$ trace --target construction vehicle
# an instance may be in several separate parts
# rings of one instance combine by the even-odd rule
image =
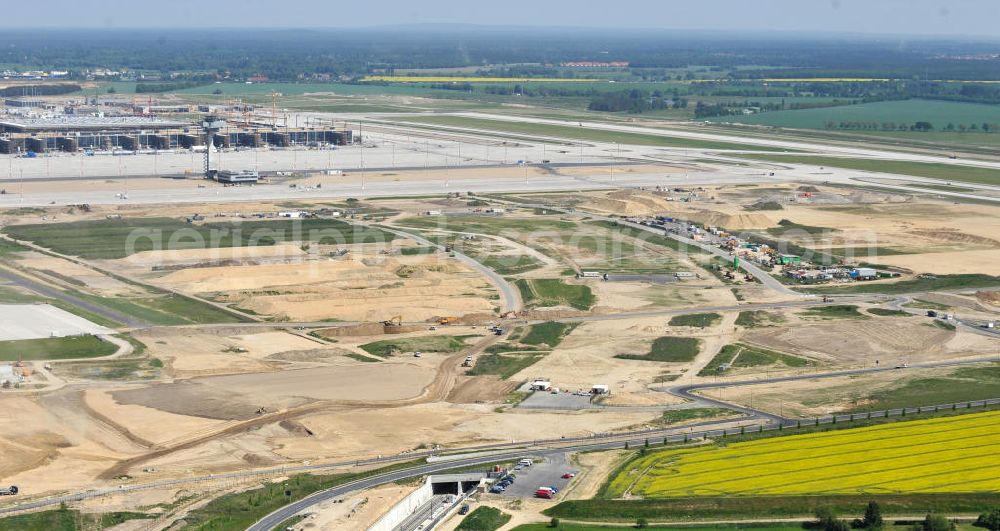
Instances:
[[[451,316],[444,317],[438,318],[437,323],[440,325],[447,325],[455,323],[458,321],[458,317]]]
[[[17,486],[11,486],[6,488],[0,487],[0,496],[10,495],[14,495],[18,494],[19,490]]]
[[[398,315],[392,317],[388,320],[383,321],[383,325],[387,327],[396,326],[402,326],[402,315]]]
[[[832,301],[832,300],[829,296],[825,295],[822,298],[822,302],[827,303]]]

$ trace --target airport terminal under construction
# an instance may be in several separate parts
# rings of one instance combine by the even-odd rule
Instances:
[[[55,151],[75,153],[81,150],[90,153],[103,150],[113,151],[118,150],[131,151],[184,149],[206,146],[206,134],[198,125],[180,120],[132,116],[116,117],[64,116],[41,118],[8,117],[0,122],[0,153],[29,155]],[[252,122],[240,123],[230,122],[212,135],[215,148],[254,148],[268,146],[281,148],[294,146],[319,147],[351,144],[354,140],[352,130],[327,127],[284,127]]]

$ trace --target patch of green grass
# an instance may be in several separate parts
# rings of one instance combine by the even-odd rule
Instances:
[[[944,304],[918,299],[913,299],[913,300],[902,305],[904,307],[931,310],[946,311],[951,310],[952,307]]]
[[[859,312],[859,307],[855,305],[830,305],[810,308],[798,314],[804,317],[824,319],[862,319],[866,317]]]
[[[692,420],[714,418],[723,416],[732,415],[733,411],[722,408],[689,408],[691,409],[666,410],[658,421],[661,424],[670,424]]]
[[[733,362],[733,366],[746,368],[750,367],[759,366],[784,365],[790,367],[805,367],[813,364],[813,362],[807,359],[778,352],[771,350],[742,343],[733,344],[738,350],[736,358]]]
[[[914,315],[905,311],[885,308],[870,308],[865,310],[872,315],[890,317],[910,317]]]
[[[799,288],[803,291],[811,293],[880,293],[891,294],[954,290],[961,289],[971,289],[1000,286],[1000,277],[982,274],[958,274],[954,275],[941,275],[930,278],[917,278],[888,283],[876,282],[859,282],[845,285],[808,288]]]
[[[675,381],[679,379],[682,375],[681,373],[671,373],[667,372],[656,376],[653,380],[653,383],[666,383]]]
[[[947,375],[934,377],[923,377],[906,380],[899,385],[886,389],[872,392],[865,400],[865,407],[855,408],[851,411],[859,412],[925,405],[944,404],[1000,397],[1000,364],[993,364],[982,367],[962,367]]]
[[[104,297],[78,291],[68,291],[72,295],[91,303],[118,311],[155,325],[169,325],[220,323],[235,323],[243,321],[239,317],[208,304],[173,293],[163,293],[142,297]]]
[[[884,514],[914,515],[930,513],[959,514],[976,514],[984,512],[1000,503],[1000,493],[979,493],[971,494],[845,495],[793,496],[716,496],[629,500],[607,499],[575,500],[564,501],[542,512],[548,516],[579,520],[635,522],[638,517],[652,520],[729,519],[800,517],[810,519],[817,508],[826,507],[841,515],[862,515],[869,501],[876,500]]]
[[[452,353],[459,351],[467,346],[463,337],[453,336],[427,336],[425,337],[405,338],[382,340],[361,345],[359,348],[375,356],[386,358],[390,357],[397,353],[431,352]]]
[[[539,361],[546,354],[539,352],[532,352],[528,353],[506,354],[485,354],[480,356],[475,363],[474,367],[465,373],[471,376],[492,375],[496,375],[505,380]]]
[[[112,354],[117,351],[116,345],[91,335],[9,341],[0,341],[0,361],[16,361],[20,357],[25,360],[56,360],[103,357]]]
[[[495,531],[511,520],[511,515],[504,513],[498,509],[487,506],[480,506],[467,515],[458,526],[456,530],[465,531]]]
[[[543,264],[538,260],[530,256],[524,255],[489,255],[482,257],[475,255],[470,255],[485,266],[501,275],[506,276],[522,274],[540,268]]]
[[[0,303],[7,304],[28,304],[44,300],[43,298],[32,293],[26,293],[12,286],[0,285]]]
[[[666,336],[658,338],[652,343],[650,351],[646,354],[642,355],[626,354],[619,354],[614,357],[621,359],[663,362],[688,362],[693,360],[698,354],[701,344],[701,340],[696,338]]]
[[[953,324],[942,320],[936,319],[932,322],[932,325],[945,330],[950,331],[955,331],[957,327]]]
[[[699,140],[663,135],[628,133],[563,125],[542,124],[450,116],[416,116],[404,118],[407,122],[452,127],[472,128],[493,131],[529,135],[536,135],[597,142],[616,142],[635,145],[680,147],[685,148],[735,150],[779,151],[768,147],[745,144]]]
[[[514,282],[521,294],[524,302],[533,307],[567,306],[580,310],[589,310],[596,302],[596,298],[589,287],[585,285],[568,284],[559,279],[519,279]]]
[[[558,346],[560,342],[577,327],[580,323],[563,323],[551,321],[530,326],[528,332],[518,341],[522,344],[535,346],[544,344],[551,348]]]
[[[367,356],[352,352],[344,355],[357,361],[369,363],[372,362],[379,362],[384,361],[381,359]]]
[[[779,163],[804,164],[826,167],[835,167],[855,170],[923,177],[953,181],[987,184],[1000,184],[1000,171],[993,169],[942,163],[928,163],[900,161],[831,157],[804,155],[749,155],[740,155],[740,157]],[[919,186],[918,182],[913,186]]]
[[[400,254],[404,256],[424,255],[429,254],[434,254],[438,252],[438,250],[436,247],[424,246],[420,246],[416,247],[404,247],[400,249]]]
[[[779,314],[774,313],[761,310],[754,310],[750,311],[741,311],[735,321],[735,325],[747,328],[753,328],[769,326],[772,324],[783,322],[784,318]]]
[[[701,328],[713,326],[721,321],[722,317],[719,313],[702,313],[698,314],[677,315],[671,318],[668,324],[671,326],[680,326],[697,327]]]
[[[761,531],[782,531],[801,530],[802,526],[798,524],[724,524],[680,526],[676,525],[657,525],[651,524],[645,529],[668,529],[674,531],[708,531],[734,529],[739,529]],[[621,531],[624,527],[618,526],[604,526],[592,524],[560,523],[558,531],[610,531],[614,530]],[[511,531],[544,531],[554,529],[548,524],[524,524],[516,527]]]
[[[265,246],[294,241],[313,242],[328,244],[347,244],[391,241],[394,236],[376,229],[358,227],[343,221],[323,219],[225,222],[196,224],[188,224],[181,219],[162,218],[127,218],[121,219],[20,225],[6,226],[3,232],[17,239],[29,241],[57,252],[89,259],[118,259],[142,251]]]
[[[0,257],[4,257],[8,256],[13,253],[21,252],[30,250],[26,247],[11,241],[4,239],[0,238]]]
[[[720,351],[697,375],[702,376],[710,376],[719,373],[721,367],[725,364],[729,364],[735,368],[746,368],[758,366],[764,366],[783,365],[789,367],[802,367],[814,364],[811,360],[741,343],[726,344]]]
[[[87,531],[95,529],[106,529],[130,520],[138,519],[153,518],[153,516],[135,512],[83,513],[76,510],[62,508],[60,509],[36,512],[25,514],[0,518],[0,531]]]

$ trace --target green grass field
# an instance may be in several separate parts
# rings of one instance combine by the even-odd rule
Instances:
[[[903,380],[897,385],[869,393],[863,400],[864,406],[852,408],[850,412],[860,412],[889,409],[920,404],[931,405],[954,403],[972,400],[980,400],[1000,397],[1000,363],[983,367],[962,367],[946,375],[921,377]]]
[[[733,150],[786,151],[753,145],[712,141],[707,141],[661,135],[619,132],[562,125],[529,123],[454,116],[404,116],[399,119],[408,123],[487,130],[502,133],[545,136],[571,140],[581,140],[599,142],[616,142],[624,144],[702,149]]]
[[[505,513],[495,508],[487,506],[480,506],[467,515],[458,526],[456,530],[465,531],[495,531],[511,520],[511,515]]]
[[[151,324],[169,326],[174,325],[216,323],[231,323],[244,322],[239,317],[214,306],[172,293],[160,293],[142,297],[104,297],[78,291],[71,291],[70,294],[81,299],[137,318]]]
[[[826,167],[834,167],[873,172],[932,178],[950,181],[995,185],[1000,184],[1000,171],[984,168],[948,164],[850,158],[804,155],[787,155],[783,154],[767,155],[746,154],[739,157],[778,163],[804,164]],[[996,135],[999,140],[1000,135]]]
[[[268,245],[289,241],[317,242],[328,244],[348,244],[370,242],[390,242],[394,235],[373,229],[361,229],[342,221],[317,219],[262,221],[247,221],[236,223],[220,223],[188,224],[182,220],[169,218],[126,218],[119,220],[103,220],[66,223],[54,223],[7,226],[3,232],[20,240],[26,240],[61,253],[89,259],[118,259],[137,252],[153,250],[173,250]]]
[[[558,279],[519,279],[514,282],[515,286],[519,289],[523,302],[530,307],[568,306],[578,310],[589,310],[596,302],[596,298],[589,287],[584,285],[567,284]]]
[[[406,338],[383,340],[360,345],[361,349],[375,356],[384,358],[391,357],[396,353],[433,352],[451,353],[459,351],[467,346],[465,339],[469,336],[425,336],[427,337]]]
[[[740,312],[735,322],[735,325],[747,328],[751,328],[764,327],[783,322],[784,318],[780,314],[758,310]]]
[[[928,100],[911,99],[900,101],[887,101],[854,105],[809,109],[768,112],[751,115],[727,117],[721,121],[804,129],[826,129],[826,122],[870,122],[903,124],[910,125],[917,121],[927,121],[933,124],[935,130],[943,130],[949,123],[965,125],[1000,122],[1000,106],[994,105]]]
[[[859,307],[855,305],[831,305],[829,306],[824,306],[809,308],[799,313],[800,316],[815,319],[862,319],[867,317],[859,311]]]
[[[114,344],[101,340],[94,336],[77,336],[9,341],[0,341],[0,361],[16,361],[20,358],[24,360],[57,360],[81,358],[94,358],[110,355],[116,352],[117,348]]]
[[[693,338],[666,336],[654,340],[648,353],[640,355],[632,354],[621,354],[614,356],[620,359],[662,362],[685,362],[692,361],[697,355],[700,349],[701,339]]]
[[[713,326],[721,321],[722,317],[719,313],[703,313],[699,314],[690,314],[673,316],[668,323],[671,326],[706,327]]]
[[[0,518],[0,531],[86,531],[111,528],[129,520],[151,518],[153,517],[147,514],[132,512],[92,513],[82,513],[76,510],[64,509],[56,509]]]
[[[545,345],[549,348],[554,348],[571,332],[578,326],[578,323],[562,323],[550,321],[531,326],[526,334],[518,340],[521,344],[536,346],[541,345]]]
[[[772,366],[779,365],[787,367],[803,367],[815,364],[811,360],[778,352],[760,347],[741,343],[732,343],[724,346],[720,351],[697,375],[702,376],[710,376],[720,373],[720,367],[724,364],[729,364],[734,368],[747,368],[761,366]]]

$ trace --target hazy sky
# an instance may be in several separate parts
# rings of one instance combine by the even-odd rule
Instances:
[[[171,27],[350,27],[437,23],[628,28],[661,28],[665,29],[834,32],[974,36],[1000,37],[1000,0],[637,0],[610,2],[579,0],[193,0],[140,1],[98,0],[1,0],[0,27],[96,27],[100,28]]]

